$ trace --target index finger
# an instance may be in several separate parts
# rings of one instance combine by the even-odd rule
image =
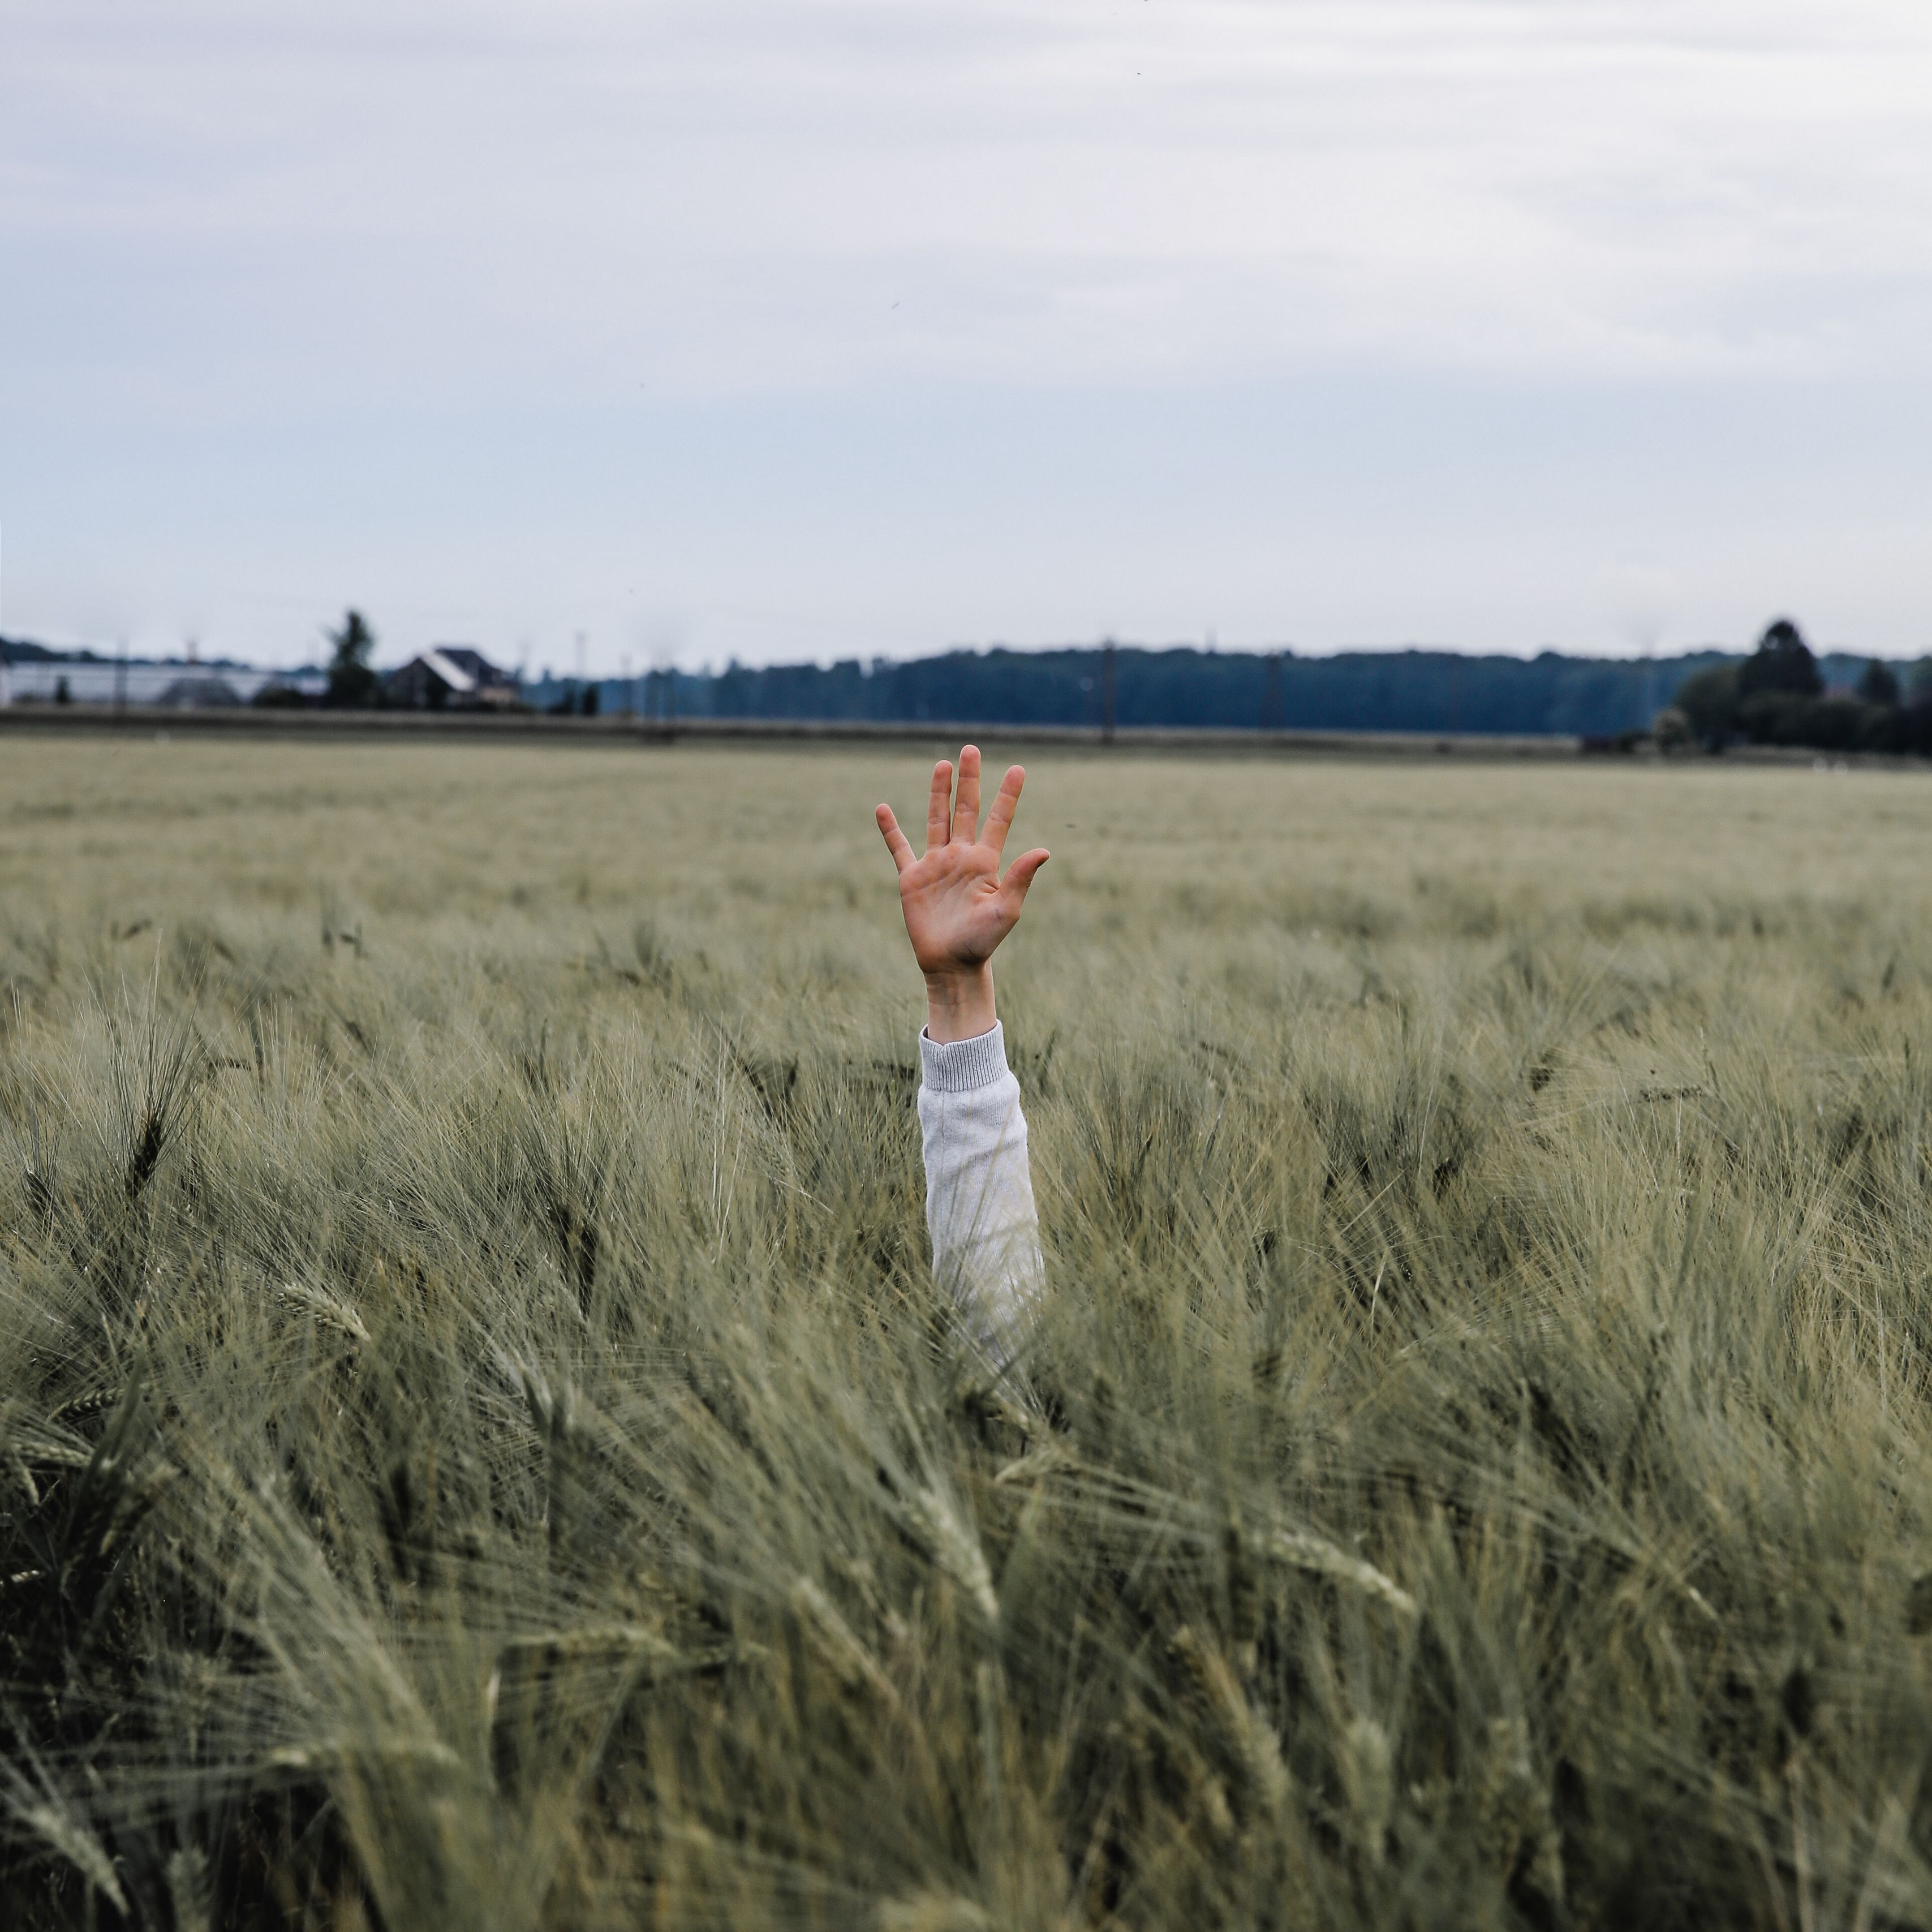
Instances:
[[[1023,766],[1014,766],[1008,769],[988,816],[982,839],[997,854],[1002,849],[1018,802],[1025,776]]]

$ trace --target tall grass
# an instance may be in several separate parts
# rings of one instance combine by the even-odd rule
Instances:
[[[1914,778],[1078,764],[1036,772],[1024,810],[1058,856],[1003,966],[1002,1003],[1028,1106],[1052,1294],[1020,1382],[997,1387],[956,1342],[926,1273],[914,1095],[917,1006],[864,806],[917,779],[855,758],[151,748],[76,769],[64,748],[9,764],[0,936],[0,1919],[21,1926],[754,1927],[1900,1926],[1932,1923],[1932,1522],[1928,1522],[1932,890],[1918,875],[1932,796]]]

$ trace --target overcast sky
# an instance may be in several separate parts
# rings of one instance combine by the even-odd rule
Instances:
[[[571,669],[581,632],[591,666],[922,653],[958,642],[1144,640],[1629,652],[1750,638],[1787,610],[1822,644],[1911,655],[1932,650],[1932,5],[1914,0],[0,0],[0,630],[298,662],[346,603],[368,610],[391,658],[433,640],[472,641],[508,662]]]

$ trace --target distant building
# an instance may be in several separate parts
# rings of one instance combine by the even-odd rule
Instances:
[[[518,687],[515,677],[492,664],[476,650],[465,646],[440,645],[423,652],[387,676],[383,688],[389,704],[417,708],[502,708],[518,702]]]
[[[320,692],[326,682],[314,671],[275,672],[225,662],[218,665],[137,660],[122,662],[97,656],[46,655],[27,658],[13,654],[5,672],[8,698],[16,705],[57,702],[59,686],[66,682],[69,701],[82,705],[176,707],[249,703],[271,680],[288,683],[305,692]]]

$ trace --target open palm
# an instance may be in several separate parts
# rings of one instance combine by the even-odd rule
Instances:
[[[1024,769],[1016,766],[1007,770],[981,831],[979,824],[981,759],[978,748],[968,745],[959,754],[956,801],[952,796],[953,766],[948,760],[936,764],[932,776],[925,855],[916,858],[888,805],[880,804],[874,815],[897,868],[904,917],[916,958],[929,980],[980,968],[1018,921],[1028,888],[1049,854],[1042,848],[1030,850],[1014,861],[1001,878],[999,862],[1024,783]]]

